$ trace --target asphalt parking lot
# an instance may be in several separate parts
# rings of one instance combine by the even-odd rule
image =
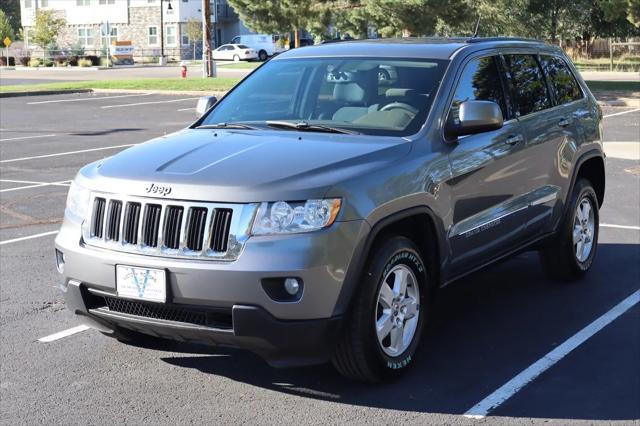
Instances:
[[[594,268],[583,281],[563,285],[545,279],[535,253],[527,253],[468,277],[442,290],[413,370],[399,382],[380,386],[367,386],[343,380],[330,366],[276,370],[251,353],[183,344],[154,342],[140,346],[125,345],[89,329],[44,343],[38,340],[75,327],[79,324],[65,308],[53,259],[53,241],[62,217],[69,182],[83,164],[114,154],[128,146],[178,130],[194,120],[196,98],[187,96],[78,94],[0,99],[0,422],[4,424],[41,423],[218,423],[299,423],[524,424],[551,419],[552,423],[565,424],[571,421],[637,423],[640,418],[640,304],[631,304],[563,358],[535,377],[482,420],[463,416],[469,410],[542,359],[633,295],[640,290],[640,161],[609,156],[607,163],[607,192],[601,214],[600,244]],[[605,143],[623,143],[640,151],[640,109],[612,107],[604,109]]]

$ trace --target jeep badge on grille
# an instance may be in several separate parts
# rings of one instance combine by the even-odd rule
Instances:
[[[165,196],[169,195],[172,191],[172,188],[169,186],[159,186],[153,183],[152,183],[147,187],[146,186],[145,191],[150,194],[156,194],[160,195]]]

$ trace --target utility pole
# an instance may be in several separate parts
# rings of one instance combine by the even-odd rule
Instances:
[[[202,10],[203,26],[203,77],[216,77],[216,67],[215,62],[212,61],[211,50],[211,7],[210,0],[203,0]]]

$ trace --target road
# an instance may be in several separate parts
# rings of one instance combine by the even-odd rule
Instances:
[[[513,424],[618,421],[628,425],[640,417],[640,303],[627,310],[513,395],[483,420],[463,417],[468,410],[557,348],[640,289],[640,161],[625,159],[628,152],[640,151],[640,111],[628,108],[604,108],[606,148],[617,142],[629,149],[608,155],[607,190],[601,217],[602,225],[597,259],[590,274],[579,283],[559,284],[545,279],[535,253],[526,253],[445,287],[440,295],[413,370],[396,383],[369,387],[342,379],[329,365],[288,370],[275,370],[248,352],[166,342],[148,342],[139,346],[125,345],[89,329],[59,339],[53,334],[77,327],[78,323],[64,306],[53,258],[53,242],[63,214],[68,183],[83,164],[116,153],[130,145],[183,128],[194,119],[195,98],[152,95],[74,95],[0,98],[0,424],[146,423],[151,424],[305,423],[410,424]],[[38,340],[53,335],[47,344]]]

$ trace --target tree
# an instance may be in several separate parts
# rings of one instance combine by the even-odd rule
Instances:
[[[6,16],[4,11],[0,10],[0,40],[4,40],[8,36],[11,40],[15,39],[14,31],[7,16]]]
[[[194,19],[189,19],[186,24],[186,28],[185,31],[188,38],[193,44],[193,59],[196,60],[196,52],[197,42],[201,40],[203,35],[202,26],[202,22],[198,20]]]
[[[53,10],[36,10],[33,32],[30,37],[30,41],[43,48],[43,55],[46,60],[47,50],[51,44],[54,44],[61,30],[66,24],[65,18],[57,18]]]
[[[21,25],[20,0],[3,0],[0,4],[0,11],[4,12],[7,19],[14,35],[18,35]]]
[[[604,15],[604,19],[609,22],[614,22],[623,19],[627,19],[632,24],[637,27],[640,27],[640,0],[598,0],[598,5],[601,9]]]
[[[299,48],[299,30],[302,28],[310,28],[315,24],[326,9],[325,2],[314,2],[294,0],[228,0],[228,2],[240,16],[243,22],[252,30],[261,33],[273,34],[294,31],[295,35],[295,46]]]

